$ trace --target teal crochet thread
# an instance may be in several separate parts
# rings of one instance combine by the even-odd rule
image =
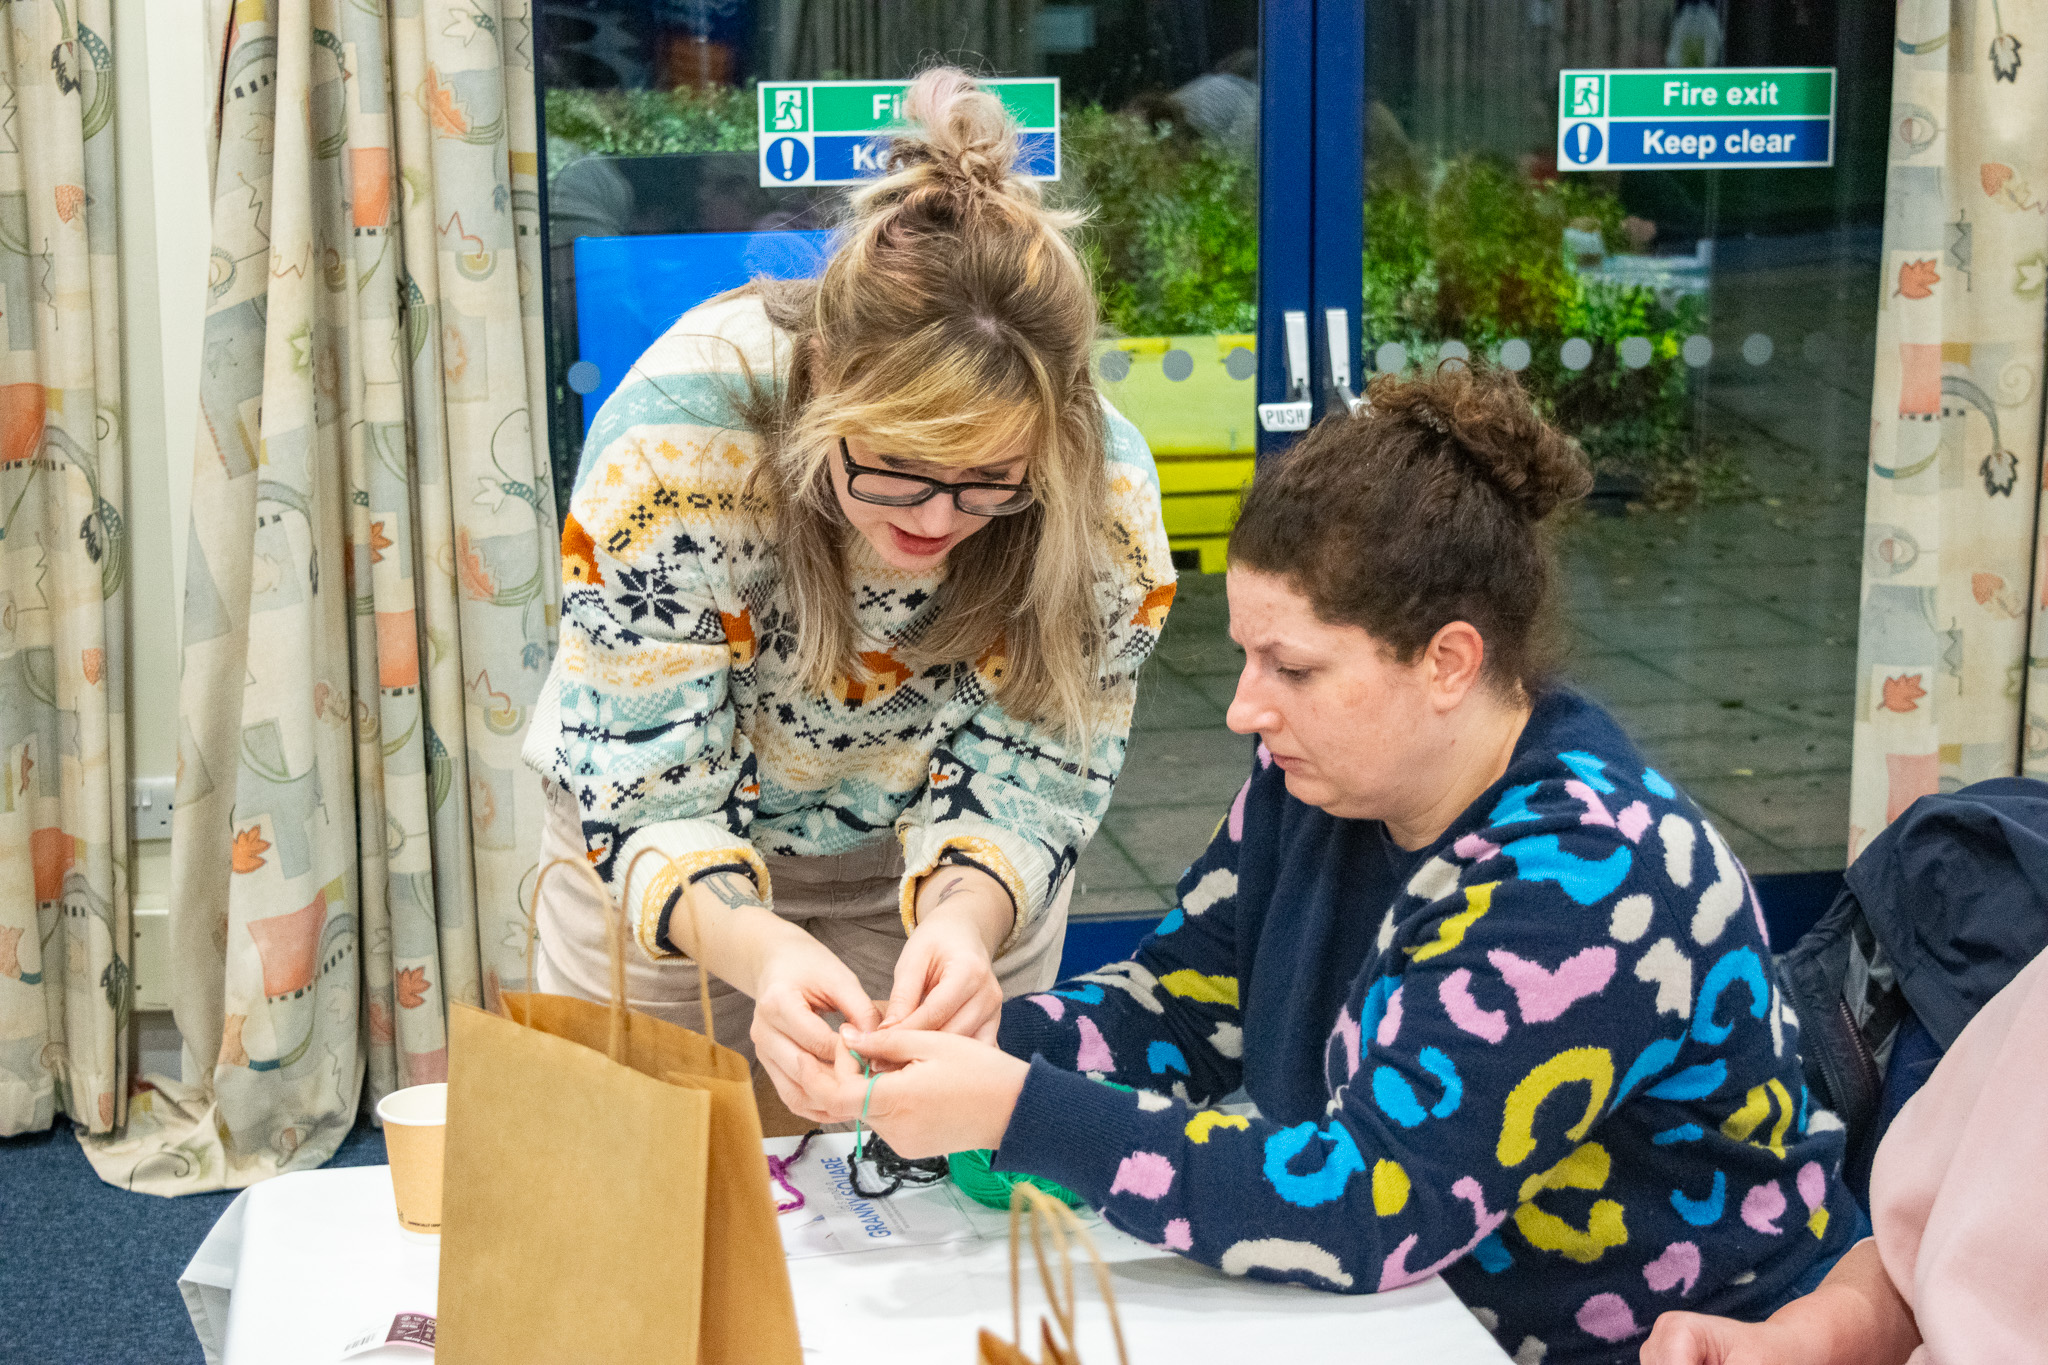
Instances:
[[[1083,1207],[1087,1202],[1080,1196],[1062,1186],[1043,1178],[994,1171],[991,1164],[992,1153],[988,1148],[952,1153],[948,1158],[950,1175],[957,1187],[977,1203],[995,1210],[1009,1210],[1012,1190],[1018,1183],[1031,1185],[1059,1199],[1071,1207]]]
[[[849,1048],[850,1055],[862,1064],[868,1083],[860,1116],[855,1120],[854,1131],[855,1140],[853,1158],[856,1163],[863,1158],[864,1144],[863,1129],[871,1102],[875,1080],[875,1074],[872,1064],[857,1051]]]

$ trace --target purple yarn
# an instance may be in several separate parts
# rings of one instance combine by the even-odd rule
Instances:
[[[787,1213],[802,1209],[806,1203],[805,1197],[788,1178],[788,1170],[804,1156],[811,1142],[823,1130],[814,1129],[805,1134],[794,1151],[787,1157],[766,1156],[771,1179],[784,1193],[776,1196],[777,1213]]]

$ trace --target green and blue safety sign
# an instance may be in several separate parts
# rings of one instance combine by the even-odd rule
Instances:
[[[1836,77],[1835,68],[1675,68],[1560,71],[1557,163],[1560,171],[1711,168],[1824,167],[1832,165]]]
[[[910,82],[839,81],[765,82],[758,85],[759,179],[763,187],[854,183],[881,174],[890,134],[904,128],[903,99]],[[1058,127],[1059,81],[1056,77],[981,81],[981,86],[998,97],[1020,127],[1020,170],[1035,180],[1059,180],[1060,158]]]

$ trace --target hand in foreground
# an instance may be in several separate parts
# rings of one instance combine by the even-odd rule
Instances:
[[[1683,1312],[1663,1313],[1638,1355],[1642,1365],[1905,1365],[1922,1341],[1912,1312],[1889,1278],[1874,1239],[1865,1238],[1845,1253],[1814,1292],[1791,1301],[1764,1323],[1753,1324]]]
[[[1003,994],[992,965],[993,949],[1007,937],[1015,920],[1009,892],[994,878],[976,868],[944,866],[923,879],[917,895],[917,925],[896,965],[890,1001],[881,1021],[882,1028],[938,1031],[969,1036],[994,1044]]]
[[[970,1149],[999,1147],[1030,1065],[977,1040],[946,1033],[893,1029],[864,1033],[842,1028],[844,1044],[839,1051],[826,1107],[835,1122],[855,1118],[867,1105],[866,1122],[903,1157],[918,1158]],[[871,1097],[870,1084],[852,1050],[875,1066]]]
[[[972,1037],[991,1045],[995,1042],[1003,999],[988,948],[978,928],[964,916],[940,915],[923,920],[910,937],[896,965],[890,999],[880,1021],[881,1027],[917,1031],[930,1030]]]
[[[1640,1350],[1640,1365],[1794,1365],[1805,1358],[1796,1353],[1797,1342],[1786,1342],[1786,1333],[1768,1323],[1746,1323],[1731,1319],[1686,1312],[1667,1312],[1658,1317],[1650,1336]]]
[[[804,1105],[812,1092],[829,1090],[835,1083],[832,1061],[843,1050],[834,1031],[820,1015],[835,1011],[857,1027],[870,1027],[880,1016],[854,973],[821,943],[794,929],[763,962],[755,979],[755,1008],[751,1034],[757,1056],[786,1105],[802,1117],[824,1122]]]

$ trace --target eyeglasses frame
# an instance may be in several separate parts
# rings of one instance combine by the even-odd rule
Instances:
[[[839,438],[843,468],[848,478],[848,491],[854,498],[872,505],[901,508],[921,506],[941,493],[951,496],[957,511],[965,515],[986,518],[1009,516],[1029,510],[1036,500],[1028,483],[965,482],[951,483],[909,473],[860,465],[852,460],[846,437]],[[907,502],[888,500],[860,493],[855,485],[856,476],[863,473],[924,484],[926,492],[915,500]],[[1030,495],[1016,507],[990,511],[978,511],[965,507],[960,501],[959,493],[974,489],[1003,490],[1012,494],[1023,493]]]

